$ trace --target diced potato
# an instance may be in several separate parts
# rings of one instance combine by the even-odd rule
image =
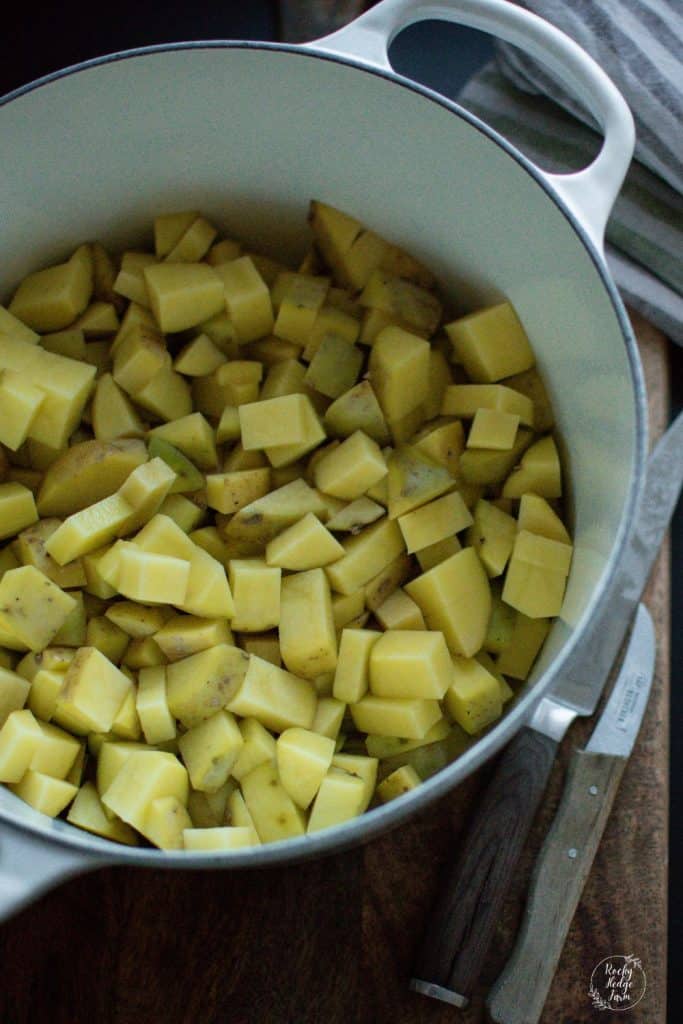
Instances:
[[[48,555],[45,549],[46,542],[59,526],[61,522],[57,519],[43,519],[21,532],[11,546],[23,565],[31,565],[38,569],[61,588],[66,589],[85,586],[87,581],[82,563],[78,560],[61,567]]]
[[[552,429],[555,421],[552,405],[544,382],[538,370],[534,368],[509,377],[505,382],[508,387],[527,397],[533,402],[534,414],[533,428],[537,433],[544,434]]]
[[[153,638],[149,638],[131,640],[122,659],[122,667],[132,670],[137,671],[143,668],[162,665],[166,662],[163,654]]]
[[[290,728],[281,733],[276,742],[276,758],[278,775],[281,784],[296,805],[303,809],[307,809],[314,799],[331,764],[335,746],[334,740],[313,731],[300,728]]]
[[[533,440],[533,434],[528,428],[520,427],[517,431],[514,442],[511,448],[506,450],[484,449],[477,449],[469,448],[463,452],[459,460],[458,475],[461,489],[465,498],[463,485],[487,485],[501,483],[516,464]]]
[[[309,816],[307,831],[311,833],[345,822],[357,816],[362,812],[365,795],[365,782],[361,777],[337,767],[331,767],[322,782]]]
[[[222,280],[214,269],[205,264],[193,263],[166,263],[159,264],[152,263],[144,268],[144,279],[149,297],[149,303],[162,332],[175,332],[194,327],[225,308],[225,294]]]
[[[281,444],[266,448],[265,453],[271,465],[275,468],[286,466],[300,459],[319,445],[325,438],[325,431],[319,419],[311,402],[303,406],[303,411],[306,435],[304,441],[294,444]]]
[[[79,741],[63,730],[53,725],[38,721],[38,725],[41,736],[36,745],[29,767],[32,770],[54,778],[65,779],[70,771],[81,748]]]
[[[169,421],[180,419],[190,414],[192,407],[192,401],[190,388],[184,378],[169,366],[162,369],[157,375],[153,377],[145,387],[135,393],[135,403],[162,420]]]
[[[440,718],[420,739],[409,739],[397,737],[376,736],[370,734],[366,736],[365,743],[368,754],[373,758],[386,759],[402,753],[406,753],[442,740],[448,736],[451,731],[451,727],[446,718]]]
[[[67,815],[67,821],[80,828],[99,836],[128,845],[136,845],[137,841],[135,833],[131,827],[117,818],[107,818],[95,785],[91,782],[86,782],[78,791],[75,797]]]
[[[290,394],[256,402],[240,405],[238,409],[242,444],[245,450],[262,449],[284,445],[299,445],[308,438],[308,415],[310,411],[310,400],[302,394]]]
[[[8,783],[18,783],[28,770],[42,735],[39,724],[29,709],[11,711],[0,731],[0,781]]]
[[[363,352],[345,338],[331,332],[323,336],[304,376],[304,383],[329,398],[336,399],[353,387],[357,380],[364,359]]]
[[[18,483],[11,482],[9,483],[0,483],[0,539],[12,536],[37,521],[38,515],[33,494],[28,488]]]
[[[187,615],[171,617],[153,636],[168,661],[176,661],[220,644],[233,644],[232,630],[224,619],[211,619]]]
[[[126,392],[132,396],[143,390],[158,373],[170,367],[171,359],[162,336],[158,330],[143,324],[134,324],[122,339],[116,350],[113,360],[113,376],[116,383]]]
[[[136,699],[136,709],[147,744],[154,744],[173,739],[176,735],[176,724],[169,710],[167,696],[166,671],[164,666],[156,666],[140,669]]]
[[[534,428],[535,424],[534,404],[530,398],[508,386],[500,384],[489,385],[485,384],[454,384],[448,386],[444,395],[441,408],[441,415],[451,415],[463,418],[474,418],[478,410],[487,409],[517,415],[520,423],[528,427]]]
[[[446,468],[453,477],[457,476],[460,457],[464,449],[464,432],[462,424],[457,420],[426,425],[416,436],[412,443],[413,447],[438,464]]]
[[[53,462],[46,472],[37,499],[38,511],[42,517],[53,516],[64,518],[113,494],[121,487],[133,471],[148,461],[148,455],[144,444],[141,440],[121,438],[110,441],[95,440],[82,442],[67,449]]]
[[[185,829],[183,834],[184,840],[184,849],[193,852],[222,851],[247,848],[258,843],[258,838],[254,836],[252,828],[244,827],[222,826],[224,827]]]
[[[162,797],[175,796],[181,804],[186,805],[188,796],[188,779],[187,772],[174,755],[162,751],[142,750],[133,752],[116,775],[111,784],[101,795],[103,806],[144,834],[146,815],[153,801]]]
[[[206,334],[200,334],[182,348],[177,355],[172,366],[178,372],[191,377],[208,375],[227,361],[225,354],[216,346]]]
[[[365,597],[363,588],[360,589],[348,595],[332,593],[332,605],[335,627],[338,631],[362,614],[365,606]]]
[[[467,540],[477,553],[490,577],[500,576],[504,571],[511,553],[515,539],[517,525],[514,518],[482,498],[475,507],[473,524],[468,532]]]
[[[232,559],[229,568],[229,579],[235,606],[232,625],[235,630],[249,632],[260,632],[279,625],[281,610],[281,568],[268,566],[264,560],[256,559]]]
[[[332,739],[336,740],[339,734],[346,710],[346,704],[331,697],[322,697],[318,700],[315,717],[311,726],[311,730]]]
[[[370,653],[369,671],[370,689],[373,695],[380,697],[442,699],[451,681],[452,671],[450,655],[442,633],[423,630],[391,630],[382,634]]]
[[[442,307],[436,295],[421,286],[385,271],[375,270],[369,279],[362,293],[359,302],[364,306],[379,309],[398,318],[412,328],[431,334],[435,331],[441,319]]]
[[[171,714],[187,728],[197,724],[228,705],[240,688],[250,664],[250,657],[237,647],[227,644],[220,644],[167,665],[167,699]]]
[[[379,697],[373,694],[368,694],[355,704],[351,705],[349,709],[355,725],[359,731],[386,736],[397,736],[420,739],[442,716],[438,701],[434,699],[400,698]]]
[[[53,637],[51,642],[65,646],[74,647],[79,647],[86,642],[86,634],[87,618],[82,591],[74,591],[71,595],[75,601],[75,605],[65,619],[62,625]]]
[[[280,733],[290,727],[299,726],[307,729],[311,727],[315,713],[316,703],[316,693],[310,682],[252,655],[249,659],[248,668],[241,685],[228,704],[228,710],[239,716],[256,718],[264,727]]]
[[[414,565],[409,555],[401,554],[391,562],[364,586],[364,599],[366,608],[374,612],[399,587],[412,576]]]
[[[333,693],[335,700],[350,704],[357,704],[366,693],[369,685],[369,663],[371,650],[381,636],[377,631],[358,629],[343,629],[339,646],[339,654],[334,678]]]
[[[247,808],[253,820],[260,840],[265,843],[305,834],[305,818],[303,813],[291,798],[282,785],[275,762],[267,762],[256,767],[242,779],[242,791]]]
[[[266,563],[270,566],[275,566],[290,570],[305,570],[323,567],[335,561],[344,555],[344,549],[313,513],[307,513],[304,517],[269,542],[266,547]]]
[[[523,327],[509,301],[467,315],[446,325],[445,329],[452,343],[456,359],[463,364],[470,379],[476,383],[492,383],[530,369],[534,366],[534,355]]]
[[[346,505],[332,515],[326,524],[328,530],[357,534],[366,526],[381,518],[384,513],[384,508],[366,496],[362,496]]]
[[[378,444],[359,429],[332,451],[317,462],[314,472],[315,485],[322,491],[336,497],[351,501],[361,497],[365,492],[387,474],[387,466]]]
[[[275,335],[286,340],[304,345],[321,309],[329,287],[329,279],[321,277],[314,277],[308,274],[294,274],[288,280],[287,287],[279,307],[273,330]]]
[[[110,373],[105,373],[98,379],[93,398],[91,410],[93,431],[97,440],[104,442],[126,437],[138,438],[144,436],[144,425],[127,395],[119,388]]]
[[[178,742],[180,753],[187,768],[192,786],[196,790],[207,792],[215,792],[225,784],[244,743],[242,735],[233,715],[223,709],[180,735]]]
[[[129,679],[95,647],[80,647],[67,670],[61,692],[58,697],[53,717],[58,724],[79,735],[95,732],[108,732],[112,725],[132,685]]]
[[[276,631],[257,634],[242,634],[239,638],[239,644],[246,653],[250,654],[254,654],[276,666],[281,666],[282,662],[279,639]]]
[[[325,569],[331,586],[340,593],[348,595],[362,587],[372,579],[405,550],[402,534],[397,524],[387,519],[383,519],[343,542],[345,554],[342,558]]]
[[[61,673],[65,673],[76,653],[72,650],[64,647],[50,646],[39,652],[32,652],[25,655],[16,666],[17,673],[27,680],[32,681],[38,672],[44,669],[50,671]]]
[[[377,788],[377,793],[381,800],[385,803],[402,795],[414,789],[420,785],[421,780],[414,768],[409,765],[404,765],[394,771],[381,782]]]
[[[441,497],[399,517],[398,522],[406,544],[406,548],[409,553],[420,550],[445,539],[472,524],[472,517],[459,493],[455,492]]]
[[[112,302],[97,301],[90,304],[74,324],[74,327],[80,330],[86,338],[96,338],[116,333],[120,326],[118,315],[116,307]]]
[[[305,366],[293,356],[276,364],[270,368],[261,390],[260,399],[263,401],[294,394],[305,394],[305,388],[303,381],[305,374]]]
[[[400,588],[387,597],[374,611],[375,616],[385,630],[423,630],[427,628],[421,611],[417,604]]]
[[[285,528],[295,523],[307,513],[312,512],[319,516],[324,515],[325,505],[320,495],[303,480],[298,479],[277,489],[240,510],[230,521],[223,532],[226,540],[243,542],[251,552],[256,553],[262,550],[266,544]]]
[[[166,796],[152,800],[144,817],[144,822],[140,829],[145,837],[154,845],[161,849],[175,850],[184,848],[184,831],[192,828],[192,821],[185,806],[174,796]]]
[[[242,256],[214,268],[223,288],[224,300],[239,342],[243,343],[267,336],[273,331],[274,323],[272,304],[269,289],[250,256]]]
[[[282,583],[282,599],[279,628],[280,646],[283,662],[290,671],[306,679],[313,679],[322,674],[334,671],[337,663],[337,647],[329,584],[323,569],[317,568],[283,577]]]
[[[0,667],[0,729],[13,711],[20,710],[24,707],[32,684],[16,673],[4,667]]]
[[[502,600],[529,618],[544,618],[557,616],[561,610],[572,553],[571,545],[532,534],[527,531],[520,531],[517,535],[506,575]]]
[[[505,650],[512,641],[515,628],[515,622],[517,614],[514,609],[501,600],[502,588],[498,585],[492,588],[492,608],[486,635],[483,646],[485,652],[496,655]]]
[[[569,533],[559,517],[545,499],[536,494],[528,493],[521,496],[517,522],[517,526],[520,531],[525,531],[567,544],[571,543]]]
[[[202,414],[198,412],[194,412],[176,419],[172,422],[163,424],[152,429],[149,433],[149,437],[161,439],[181,452],[199,468],[206,471],[214,470],[218,464],[215,433],[213,428]]]
[[[211,507],[224,514],[232,514],[259,498],[264,496],[269,492],[271,473],[269,467],[263,467],[219,474],[209,474],[206,479],[206,486],[207,504]]]
[[[302,357],[306,360],[311,361],[317,352],[324,337],[330,334],[342,339],[350,345],[354,344],[358,340],[360,329],[360,323],[356,316],[345,310],[328,303],[323,306],[318,313],[314,323],[307,336]]]
[[[194,828],[211,828],[223,826],[229,819],[228,800],[236,792],[240,791],[236,789],[237,783],[231,778],[219,789],[213,793],[201,792],[191,788],[188,800],[188,811],[192,820]]]
[[[37,344],[39,340],[39,335],[19,319],[8,311],[5,307],[0,306],[0,334],[30,344]]]
[[[497,678],[489,672],[475,658],[462,658],[456,656],[453,661],[454,669],[453,680],[445,696],[446,706],[457,723],[470,735],[476,734],[499,718],[502,713],[502,704],[500,687]]]
[[[169,262],[196,262],[202,259],[208,251],[217,234],[217,230],[206,220],[199,215],[176,242],[172,249],[164,258]]]
[[[118,295],[126,298],[146,309],[151,305],[144,275],[145,268],[156,264],[156,259],[152,254],[144,252],[129,251],[122,254],[120,268],[113,285],[113,289]]]
[[[523,680],[527,678],[540,649],[547,636],[550,629],[550,623],[548,619],[540,618],[530,618],[518,612],[515,615],[514,627],[511,640],[499,654],[496,663],[498,671],[515,679]]]
[[[404,416],[420,405],[427,398],[429,388],[430,350],[429,344],[423,339],[399,328],[390,326],[383,329],[377,337],[371,353],[369,367],[371,383],[386,419],[390,421]]]
[[[477,409],[467,440],[467,447],[477,449],[491,449],[508,451],[513,448],[519,424],[519,415],[485,408]]]
[[[167,603],[182,605],[187,592],[190,570],[189,562],[176,558],[143,551],[131,544],[124,544],[121,548],[119,559],[119,568],[117,588],[120,593],[132,600],[154,604]]]
[[[122,670],[130,679],[133,684],[127,694],[122,705],[113,722],[111,731],[115,736],[130,740],[139,740],[143,734],[136,706],[137,682],[133,673],[126,665]],[[144,643],[150,641],[133,641],[132,646],[136,643]],[[125,657],[129,657],[129,651],[127,651]]]
[[[392,452],[388,459],[388,516],[393,520],[431,501],[455,487],[455,481],[447,469],[416,449],[404,446]]]
[[[56,331],[69,326],[88,305],[93,290],[93,268],[88,246],[81,246],[68,261],[28,275],[20,284],[8,308],[10,314],[16,317],[29,327],[41,332]]]
[[[49,644],[76,606],[76,600],[61,589],[34,566],[23,566],[5,572],[0,580],[0,628],[22,647],[31,650],[41,650]]]
[[[324,418],[325,425],[331,434],[338,437],[348,437],[356,431],[360,430],[379,444],[386,444],[389,439],[389,430],[383,413],[372,386],[368,380],[363,380],[340,395],[326,410]]]
[[[155,252],[157,258],[161,259],[167,256],[181,239],[186,232],[200,216],[199,211],[185,211],[181,212],[158,215],[154,220],[154,230]]]
[[[503,497],[517,498],[528,492],[532,492],[544,498],[557,498],[562,495],[561,466],[558,451],[552,436],[548,435],[532,445],[523,455],[519,467],[513,470],[503,486]]]
[[[12,792],[34,808],[50,817],[55,817],[64,810],[77,794],[78,787],[62,779],[58,779],[33,770],[28,770],[20,781],[10,786]]]
[[[15,452],[24,442],[45,398],[45,392],[24,378],[20,373],[10,370],[1,370],[0,375],[0,407],[3,415],[0,421],[0,442]]]
[[[231,773],[234,778],[240,781],[255,768],[262,764],[273,761],[276,755],[276,741],[268,730],[255,718],[248,717],[239,722],[239,727],[243,740],[243,744],[239,751],[238,756],[231,769]]]
[[[465,548],[416,578],[406,585],[405,590],[419,605],[429,628],[442,631],[452,653],[471,657],[481,648],[486,632],[491,606],[490,588],[487,575],[474,549]]]

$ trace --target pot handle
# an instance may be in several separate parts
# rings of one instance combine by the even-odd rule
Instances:
[[[111,863],[104,858],[70,849],[51,839],[46,839],[10,826],[4,826],[0,832],[0,922],[4,921],[36,899],[42,894],[77,874],[85,873]]]
[[[552,174],[536,168],[571,212],[602,255],[606,223],[632,158],[635,141],[635,129],[630,109],[612,81],[592,58],[566,34],[541,18],[506,0],[383,0],[342,29],[309,44],[306,48],[356,60],[372,67],[392,71],[387,51],[396,34],[412,24],[429,18],[452,21],[490,33],[522,49],[550,69],[566,89],[579,99],[594,116],[604,135],[602,148],[593,162],[581,171],[569,174]]]

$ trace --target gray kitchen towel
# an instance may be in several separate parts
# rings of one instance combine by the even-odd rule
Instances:
[[[633,112],[637,136],[635,156],[607,227],[606,250],[608,264],[625,300],[683,346],[683,0],[527,0],[522,5],[564,30],[592,55],[620,89]],[[550,72],[515,47],[499,42],[496,58],[466,83],[458,101],[503,134],[536,163],[548,171],[573,171],[587,164],[599,150],[600,138],[591,115],[559,85]]]

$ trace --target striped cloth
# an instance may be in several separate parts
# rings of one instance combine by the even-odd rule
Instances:
[[[683,346],[683,1],[672,0],[525,0],[524,5],[569,34],[596,59],[622,92],[634,115],[637,137],[635,157],[607,227],[606,255],[610,269],[626,301]],[[496,59],[468,81],[458,99],[463,105],[499,131],[541,167],[550,171],[576,170],[590,162],[601,144],[593,119],[540,65],[510,45],[499,43]]]

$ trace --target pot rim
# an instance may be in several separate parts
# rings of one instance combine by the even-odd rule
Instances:
[[[586,626],[602,602],[626,548],[634,523],[644,480],[647,455],[647,397],[638,349],[626,310],[605,261],[584,226],[550,184],[542,171],[506,138],[464,107],[434,90],[396,72],[347,56],[316,50],[316,43],[298,44],[251,40],[199,40],[157,44],[117,51],[73,64],[38,78],[0,97],[0,107],[61,79],[108,64],[163,53],[189,50],[260,50],[282,52],[298,57],[334,62],[379,77],[437,103],[497,144],[538,184],[572,226],[601,279],[617,319],[626,348],[635,404],[635,452],[632,472],[618,532],[601,581],[560,654],[542,676],[496,724],[457,759],[398,800],[373,809],[348,822],[319,832],[237,851],[193,852],[127,847],[79,830],[66,822],[35,813],[35,822],[19,819],[0,806],[0,820],[29,836],[51,841],[89,856],[95,854],[102,863],[125,863],[164,868],[262,868],[340,852],[366,843],[425,810],[494,756],[530,718],[536,707],[551,689],[586,630]]]

